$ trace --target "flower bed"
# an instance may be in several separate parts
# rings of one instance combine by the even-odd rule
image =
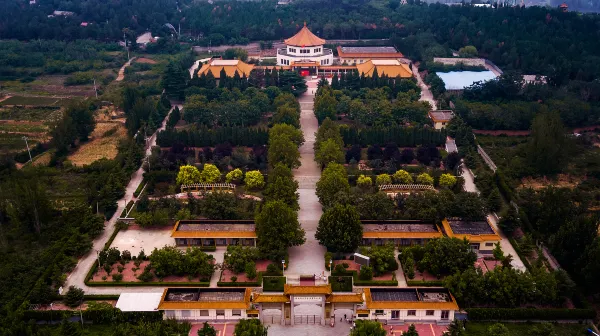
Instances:
[[[104,268],[98,269],[96,264],[96,270],[86,284],[90,286],[111,286],[127,284],[128,285],[148,285],[146,286],[173,284],[179,285],[179,284],[203,286],[203,283],[208,283],[197,277],[191,279],[186,276],[168,276],[162,279],[155,278],[151,281],[147,282],[140,281],[137,277],[143,273],[145,267],[149,265],[150,261],[145,260],[140,263],[139,267],[136,266],[133,260],[122,265],[118,262],[112,265],[110,273],[109,275]],[[122,279],[118,281],[114,281],[112,277],[115,274],[122,274]],[[118,266],[124,267],[122,272],[118,272]],[[150,272],[154,275],[153,271]]]
[[[245,272],[236,274],[232,271],[228,269],[223,269],[220,275],[219,281],[217,285],[220,287],[225,287],[229,286],[234,287],[245,287],[243,286],[252,287],[260,287],[262,283],[262,273],[266,272],[268,265],[272,263],[271,261],[267,260],[258,260],[255,262],[257,277],[249,280]],[[232,281],[232,277],[236,277],[236,281]]]

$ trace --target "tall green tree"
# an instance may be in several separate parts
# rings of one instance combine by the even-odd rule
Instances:
[[[325,246],[328,251],[337,252],[351,252],[356,250],[360,243],[362,238],[362,225],[360,221],[359,215],[354,206],[336,204],[324,212],[320,219],[315,236],[321,245]]]
[[[182,69],[180,65],[174,62],[169,62],[165,70],[162,80],[162,86],[165,90],[167,95],[170,99],[179,100],[184,100],[184,91],[187,85],[188,77],[187,73]]]
[[[474,252],[471,251],[470,244],[467,240],[462,239],[444,237],[430,240],[425,246],[424,254],[423,258],[420,262],[420,266],[436,276],[448,275],[463,271],[472,267],[477,258]]]
[[[321,143],[320,143],[315,155],[315,161],[324,167],[331,163],[336,163],[341,164],[345,163],[345,157],[343,149],[338,145],[334,139],[329,139]]]
[[[533,121],[531,138],[528,144],[526,156],[530,163],[537,173],[542,174],[555,174],[561,171],[564,167],[565,161],[567,157],[569,143],[567,140],[565,130],[559,114],[556,112],[545,112],[537,115]]]
[[[378,321],[370,320],[355,320],[356,327],[351,330],[350,336],[386,336],[387,332]]]
[[[271,169],[268,175],[267,186],[264,191],[265,199],[268,201],[281,200],[293,209],[298,210],[299,206],[298,202],[299,196],[298,191],[298,183],[294,178],[290,168],[281,163],[277,163],[273,169]]]
[[[281,200],[266,202],[261,211],[256,216],[255,220],[256,224],[257,244],[260,252],[266,257],[273,261],[278,262],[287,255],[287,249],[292,246],[302,245],[305,241],[305,233],[298,221],[297,213],[285,203]]]
[[[341,193],[349,193],[350,187],[345,167],[343,165],[336,163],[330,163],[324,170],[316,186],[316,193],[322,205],[326,207],[332,206],[334,203],[336,194]]]
[[[234,336],[267,336],[268,332],[268,327],[265,327],[259,319],[242,319],[236,324],[234,332]]]
[[[204,322],[202,328],[199,329],[197,335],[198,336],[217,336],[217,333],[215,329],[210,325],[206,322]]]

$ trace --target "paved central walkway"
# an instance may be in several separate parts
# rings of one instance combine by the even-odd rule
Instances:
[[[294,177],[299,183],[299,221],[306,233],[306,241],[303,245],[289,248],[290,265],[286,272],[286,276],[294,277],[303,274],[321,274],[325,271],[324,258],[325,248],[319,244],[314,236],[322,213],[321,205],[316,194],[316,183],[320,177],[321,172],[319,166],[314,160],[314,150],[315,134],[318,128],[318,123],[313,111],[314,105],[314,94],[317,82],[313,80],[306,83],[309,87],[306,93],[298,98],[301,105],[301,126],[306,142],[300,147],[301,159],[301,166],[294,171]]]
[[[417,82],[421,89],[421,96],[419,100],[421,101],[425,101],[429,102],[432,108],[432,110],[437,110],[437,105],[435,100],[429,88],[424,82],[421,77],[418,70],[418,67],[413,62],[412,66],[413,76],[417,79]]]

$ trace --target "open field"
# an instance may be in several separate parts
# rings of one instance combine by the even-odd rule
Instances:
[[[21,137],[25,135],[21,133],[6,133],[0,132],[0,153],[18,152],[26,150],[26,146],[24,141]],[[38,143],[47,140],[46,135],[35,136],[27,135],[30,148],[34,146]]]
[[[14,107],[10,108],[6,107],[7,108],[0,108],[0,120],[3,121],[7,120],[16,121],[29,121],[33,122],[40,121],[45,121],[45,122],[58,120],[62,113],[60,109],[39,107],[33,108],[18,107]]]
[[[0,102],[0,106],[10,106],[14,105],[31,106],[63,106],[67,105],[73,101],[73,99],[67,98],[41,97],[13,96]]]
[[[81,166],[86,165],[103,158],[111,159],[115,158],[118,152],[118,146],[120,141],[126,138],[126,129],[122,123],[108,122],[99,122],[92,133],[89,141],[80,146],[80,148],[68,157],[72,164],[76,166]]]

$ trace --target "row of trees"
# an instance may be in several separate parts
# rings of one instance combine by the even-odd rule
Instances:
[[[419,125],[428,123],[427,114],[431,107],[425,102],[418,101],[420,94],[409,85],[406,91],[402,91],[392,96],[390,89],[386,87],[373,89],[363,88],[359,91],[352,94],[352,92],[336,90],[328,85],[326,81],[322,81],[317,93],[314,110],[318,121],[322,122],[325,118],[335,119],[344,117],[354,121],[360,125],[365,126],[411,125]]]
[[[340,130],[346,146],[357,145],[364,147],[371,145],[393,143],[400,147],[415,147],[419,145],[433,145],[440,146],[444,144],[446,139],[446,134],[445,130],[439,131],[427,128],[404,127],[396,126],[388,126],[364,128],[358,127],[346,127],[342,126]]]
[[[221,127],[214,129],[210,129],[206,127],[190,127],[189,129],[183,130],[167,129],[158,133],[157,140],[158,147],[170,147],[178,143],[191,147],[198,147],[213,146],[224,143],[228,143],[234,146],[243,146],[266,145],[268,141],[268,131],[263,128],[231,127]]]
[[[286,258],[288,247],[304,244],[305,240],[305,232],[301,227],[297,216],[298,204],[298,183],[293,179],[292,170],[300,165],[298,148],[304,141],[302,132],[290,124],[275,124],[269,132],[269,140],[268,155],[269,171],[267,185],[264,193],[265,201],[260,212],[255,217],[258,248],[262,256],[276,262]]]

